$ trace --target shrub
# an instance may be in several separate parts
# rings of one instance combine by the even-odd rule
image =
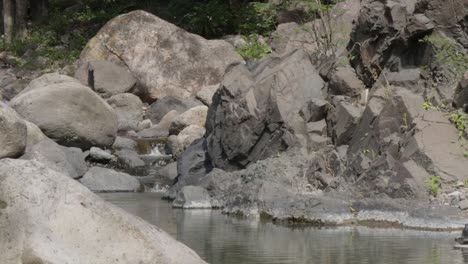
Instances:
[[[463,74],[468,70],[468,57],[463,50],[456,42],[450,39],[435,35],[431,35],[426,37],[421,41],[428,43],[432,48],[434,52],[435,58],[435,62],[437,66],[441,68],[446,78],[451,79],[451,81],[456,82],[460,79]]]
[[[432,195],[437,196],[438,192],[439,194],[441,190],[441,177],[437,175],[433,176],[431,176],[427,181],[426,179],[426,183],[428,187],[429,191]]]
[[[242,34],[246,35],[257,34],[267,36],[271,34],[275,30],[276,24],[276,19],[277,11],[275,6],[270,3],[252,2],[247,5],[241,12],[240,21],[242,21],[239,25],[239,30]]]
[[[451,120],[454,124],[457,129],[459,138],[463,138],[463,137],[465,134],[465,132],[468,127],[468,120],[467,115],[463,112],[459,110],[454,112],[451,115]]]
[[[226,1],[218,0],[211,0],[204,2],[195,2],[180,0],[176,0],[169,3],[168,11],[170,18],[179,26],[193,33],[209,38],[219,37],[233,31],[234,27],[234,17]]]
[[[245,45],[235,50],[243,57],[247,59],[257,60],[262,58],[268,55],[272,52],[270,47],[267,44],[259,42],[258,40],[252,40],[254,41],[250,41]]]

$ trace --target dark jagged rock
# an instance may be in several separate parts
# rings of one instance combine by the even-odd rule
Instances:
[[[242,65],[238,65],[230,69],[226,74],[223,82],[213,98],[213,103],[209,109],[206,127],[207,129],[208,150],[215,167],[223,168],[228,170],[242,168],[252,162],[266,158],[284,150],[298,143],[295,133],[305,135],[305,122],[309,121],[314,113],[310,113],[309,106],[314,99],[323,99],[322,91],[324,84],[305,52],[299,50],[282,58],[274,57],[262,61],[250,71]]]
[[[362,108],[354,105],[345,101],[343,101],[338,103],[338,104],[334,110],[330,121],[333,128],[333,138],[334,142],[337,146],[347,144],[353,137],[353,135],[357,127],[363,112]]]
[[[329,88],[329,93],[335,95],[344,95],[352,97],[356,97],[360,95],[362,91],[365,87],[361,80],[357,76],[354,70],[350,67],[338,67],[331,75],[328,88]]]
[[[468,72],[466,72],[463,78],[460,82],[455,92],[454,100],[453,100],[456,107],[460,108],[464,108],[467,113],[468,111]]]
[[[357,57],[353,62],[354,67],[367,86],[371,86],[376,80],[375,76],[380,74],[381,70],[386,68],[394,72],[401,71],[408,68],[416,68],[430,63],[431,52],[426,43],[419,41],[425,36],[430,35],[434,31],[454,39],[466,48],[468,44],[468,34],[463,29],[464,18],[467,14],[467,7],[463,0],[455,0],[448,3],[444,0],[405,1],[401,0],[389,1],[369,0],[362,8],[354,28],[348,49]]]
[[[203,138],[194,141],[182,154],[177,161],[177,177],[174,184],[169,191],[167,196],[173,200],[182,187],[189,185],[198,185],[200,180],[210,172],[213,168],[211,158],[208,153],[207,141]]]

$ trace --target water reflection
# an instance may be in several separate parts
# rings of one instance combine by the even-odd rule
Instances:
[[[160,227],[182,242],[195,250],[199,255],[210,263],[238,264],[257,263],[286,263],[361,264],[422,263],[427,264],[468,263],[468,251],[462,251],[453,248],[453,239],[459,233],[441,233],[404,230],[359,228],[353,227],[320,229],[316,228],[294,228],[275,225],[269,222],[261,222],[235,218],[223,215],[219,211],[207,210],[188,210],[172,209],[169,203],[160,200],[160,194],[148,193],[124,193],[122,194],[101,194],[105,199],[142,218]]]

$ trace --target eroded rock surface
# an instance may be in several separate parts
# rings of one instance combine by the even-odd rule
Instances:
[[[61,264],[65,263],[76,264],[86,263],[105,264],[116,262],[149,264],[164,263],[172,264],[193,263],[205,263],[192,250],[178,242],[162,230],[104,201],[79,183],[36,162],[19,160],[3,159],[0,164],[0,200],[2,205],[0,209],[0,225],[5,228],[0,228],[0,262],[5,264],[24,263],[39,263]]]

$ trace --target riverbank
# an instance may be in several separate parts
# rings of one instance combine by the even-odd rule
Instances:
[[[170,203],[160,200],[162,194],[154,193],[119,193],[109,194],[99,194],[104,199],[145,220],[160,227],[168,233],[193,249],[206,261],[213,264],[222,263],[227,264],[243,262],[248,263],[308,263],[312,260],[316,262],[379,263],[427,263],[433,261],[458,264],[464,263],[466,257],[465,252],[453,249],[454,238],[459,236],[459,232],[433,232],[397,229],[389,227],[384,229],[353,226],[346,226],[336,227],[331,226],[313,227],[306,225],[273,224],[270,220],[254,219],[224,215],[221,210],[185,210],[172,208]]]

